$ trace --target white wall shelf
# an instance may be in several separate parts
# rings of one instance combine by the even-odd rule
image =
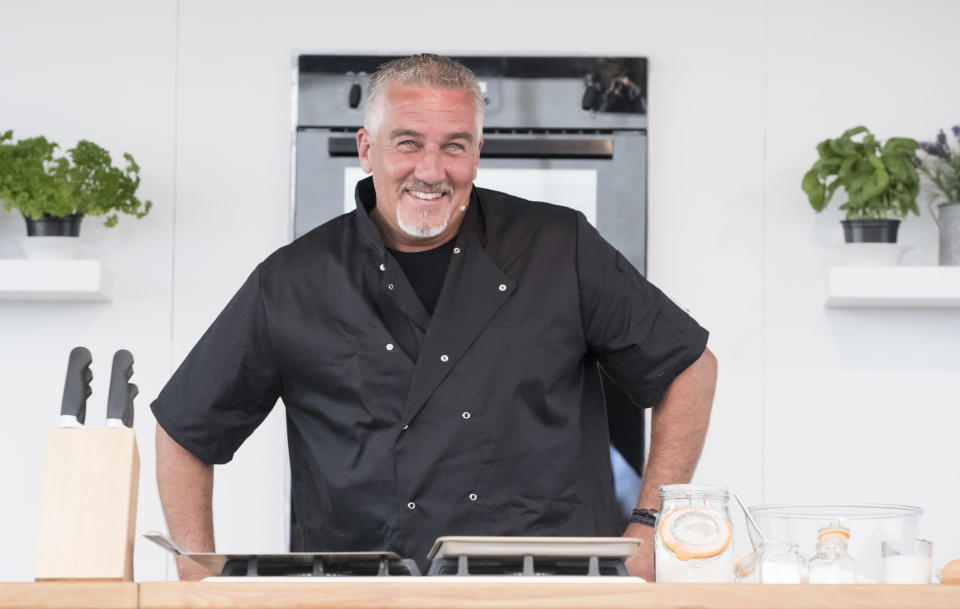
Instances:
[[[829,273],[827,307],[928,308],[960,308],[960,267],[936,266],[840,266],[831,268]]]
[[[0,300],[61,301],[110,301],[111,275],[97,260],[41,260],[1,259],[0,264]]]

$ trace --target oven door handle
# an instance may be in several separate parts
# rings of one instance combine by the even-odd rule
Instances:
[[[577,139],[569,138],[506,138],[495,137],[484,140],[480,158],[553,159],[612,159],[614,152],[614,141],[610,138]],[[355,137],[329,137],[328,142],[328,149],[330,157],[358,157]]]

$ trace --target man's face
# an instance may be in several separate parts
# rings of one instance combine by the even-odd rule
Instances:
[[[459,229],[477,171],[481,142],[474,99],[468,91],[436,89],[394,83],[384,91],[382,119],[374,134],[362,129],[357,134],[359,157],[364,171],[372,173],[377,196],[376,208],[378,220],[388,246],[411,251],[433,247],[450,239]]]

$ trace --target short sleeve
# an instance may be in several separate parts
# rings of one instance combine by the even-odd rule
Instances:
[[[704,353],[709,333],[645,278],[579,214],[577,253],[581,314],[588,349],[598,360],[610,377],[641,406],[652,406],[658,404],[672,381]]]
[[[267,321],[261,294],[261,267],[258,266],[194,347],[152,404],[151,408],[159,424],[178,443],[207,464],[227,463],[242,443],[264,419],[275,404],[280,394],[279,374],[270,343]]]

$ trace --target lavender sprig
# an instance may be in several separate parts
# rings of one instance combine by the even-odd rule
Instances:
[[[941,200],[948,202],[960,202],[960,153],[950,146],[945,132],[941,128],[934,142],[918,142],[918,148],[926,154],[918,168],[930,186],[934,201]],[[960,125],[953,125],[950,130],[960,144]]]
[[[938,142],[918,142],[918,147],[924,152],[932,156],[946,159],[949,158],[949,152],[947,148]]]

